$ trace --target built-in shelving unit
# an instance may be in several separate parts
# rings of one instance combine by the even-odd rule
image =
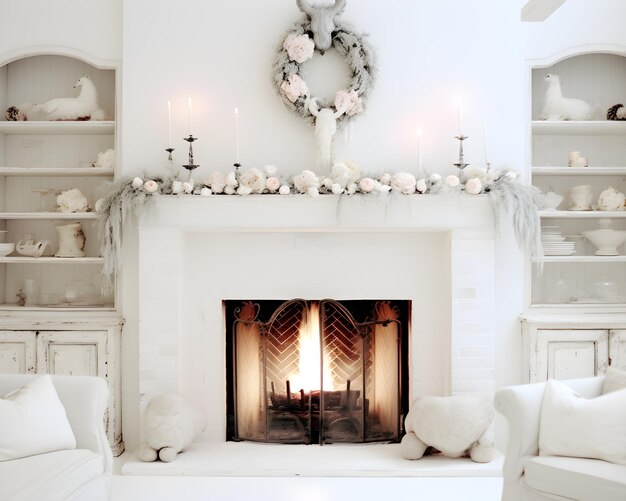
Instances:
[[[49,243],[42,257],[36,258],[21,255],[15,252],[6,257],[0,257],[0,312],[71,311],[110,311],[114,308],[115,298],[90,294],[87,306],[74,298],[72,305],[66,302],[65,289],[82,286],[92,291],[98,291],[103,259],[100,255],[98,214],[94,212],[95,203],[103,194],[103,184],[114,179],[115,169],[92,167],[99,153],[116,146],[116,68],[100,68],[72,57],[49,54],[13,60],[0,67],[0,198],[0,242],[17,242],[30,235],[37,241],[46,239]],[[81,76],[88,76],[97,88],[99,105],[104,110],[106,119],[101,121],[4,121],[4,109],[24,103],[42,103],[54,98],[77,96],[74,84]],[[86,239],[85,258],[53,257],[59,246],[57,226],[80,221]],[[73,188],[79,189],[88,200],[90,212],[66,213],[56,211],[56,193]],[[17,306],[17,294],[29,278],[36,282],[40,300],[28,307]],[[55,298],[55,304],[50,304],[49,298]]]
[[[596,248],[582,236],[582,232],[599,228],[598,219],[609,218],[615,230],[626,230],[626,211],[567,210],[573,206],[569,193],[575,186],[590,185],[593,192],[593,204],[597,202],[601,192],[611,186],[626,193],[626,121],[604,121],[602,115],[612,105],[626,101],[626,57],[618,53],[610,54],[592,50],[588,53],[575,54],[564,59],[543,62],[531,68],[531,120],[530,124],[532,180],[543,192],[553,191],[565,197],[556,210],[543,210],[539,212],[543,226],[556,226],[566,240],[575,242],[575,255],[547,256],[541,260],[534,259],[530,278],[531,286],[530,303],[533,308],[553,310],[560,308],[584,312],[586,308],[596,310],[601,307],[622,308],[626,311],[626,251],[623,245],[618,248],[619,256],[595,256]],[[549,73],[560,75],[563,96],[582,99],[598,108],[600,114],[591,121],[543,121],[539,119],[543,107],[547,84],[543,78]],[[569,154],[575,150],[588,160],[589,167],[568,167]],[[542,274],[537,273],[540,260],[542,264]]]

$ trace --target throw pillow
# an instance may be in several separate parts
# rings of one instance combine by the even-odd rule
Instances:
[[[35,379],[21,388],[16,390],[0,399],[0,461],[11,460],[54,451],[77,448],[75,438],[63,405],[60,400],[50,377],[46,375]]]
[[[603,385],[603,395],[608,393],[626,388],[626,371],[611,367],[612,368],[608,368],[605,374],[605,379]]]
[[[573,389],[558,381],[550,380],[546,385],[542,406],[539,439],[539,448],[541,456],[560,456],[599,459],[618,464],[626,465],[626,389],[616,391],[590,399],[586,399],[578,395]]]

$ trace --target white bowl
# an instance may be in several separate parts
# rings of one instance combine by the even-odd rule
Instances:
[[[556,210],[563,200],[563,196],[553,192],[548,192],[542,196],[542,205],[545,210]]]
[[[626,231],[618,231],[611,229],[601,229],[597,230],[587,231],[582,232],[583,236],[592,242],[592,243],[598,250],[594,253],[599,256],[614,256],[619,255],[617,248],[626,241]]]
[[[15,250],[15,244],[13,243],[0,243],[0,257],[4,257],[9,255],[10,254]]]

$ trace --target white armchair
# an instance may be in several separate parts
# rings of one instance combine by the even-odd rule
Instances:
[[[583,501],[622,501],[626,499],[626,466],[618,465],[599,460],[564,457],[539,456],[538,442],[542,402],[546,383],[540,383],[504,388],[495,395],[495,408],[506,417],[509,427],[508,440],[503,470],[504,482],[502,501],[576,500]],[[561,381],[573,389],[583,397],[592,398],[601,395],[604,376],[584,379]]]
[[[102,378],[73,376],[52,376],[52,381],[64,407],[76,440],[76,449],[59,451],[8,461],[0,462],[0,500],[27,501],[38,499],[49,501],[64,500],[107,501],[110,496],[110,483],[112,467],[112,454],[105,434],[103,421],[108,402],[109,392],[106,382]],[[37,376],[33,375],[4,375],[0,376],[0,395],[5,395],[25,385]]]

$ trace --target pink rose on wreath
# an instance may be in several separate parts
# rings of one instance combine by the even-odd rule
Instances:
[[[360,180],[359,185],[360,190],[364,193],[370,193],[374,191],[375,185],[375,181],[372,179],[367,177]]]
[[[285,94],[288,99],[293,103],[301,96],[309,96],[309,89],[306,83],[299,75],[293,73],[288,80],[283,81],[281,85],[281,89]]]
[[[287,51],[290,59],[300,64],[312,58],[315,50],[315,44],[313,40],[311,40],[307,34],[299,35],[291,32],[286,38],[282,47]]]
[[[345,110],[346,116],[352,116],[363,111],[362,100],[358,95],[358,93],[354,90],[341,90],[336,93],[335,100],[335,108],[338,110]]]

